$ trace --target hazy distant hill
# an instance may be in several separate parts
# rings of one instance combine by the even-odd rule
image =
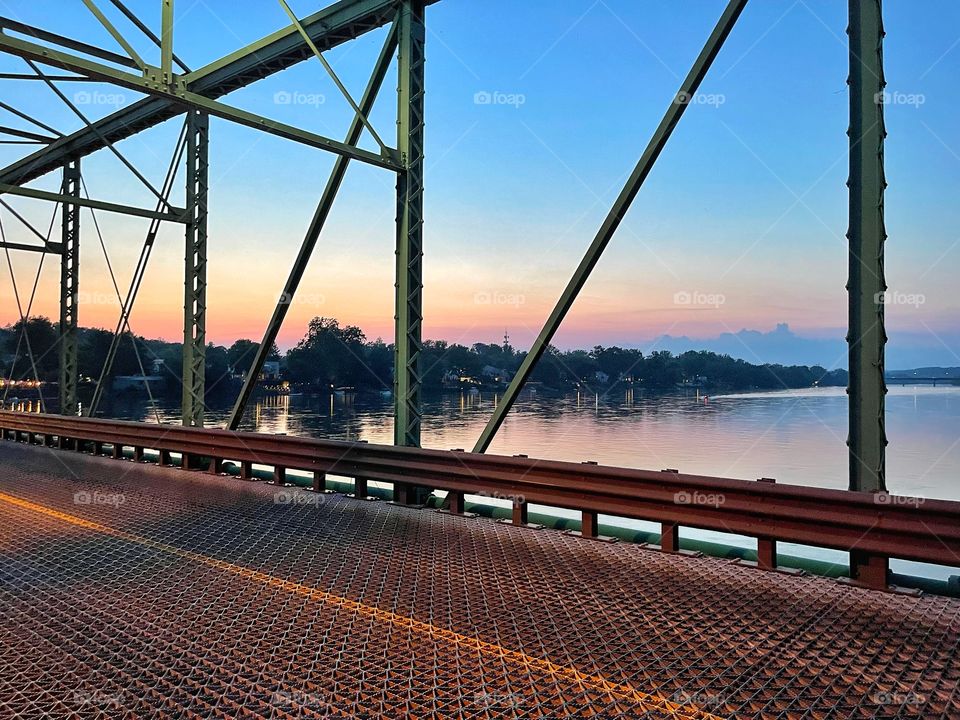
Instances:
[[[700,338],[665,335],[655,338],[647,345],[640,345],[645,353],[657,350],[667,350],[677,355],[690,350],[704,350],[727,355],[757,364],[767,363],[789,365],[818,365],[828,369],[847,368],[848,348],[842,332],[838,330],[835,337],[816,338],[800,336],[793,332],[787,323],[779,323],[773,330],[766,332],[748,329],[724,333],[716,337]],[[941,373],[959,371],[953,366],[960,352],[960,340],[953,336],[936,336],[931,333],[919,333],[891,332],[886,351],[886,367],[890,376],[895,372],[913,373],[914,369]],[[956,375],[942,375],[942,377],[956,377]]]

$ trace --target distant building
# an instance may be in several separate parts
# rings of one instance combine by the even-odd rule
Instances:
[[[261,380],[271,381],[280,379],[280,365],[279,361],[268,361],[264,363],[260,376]]]
[[[485,377],[495,382],[506,383],[510,381],[510,372],[505,369],[487,365],[482,370],[481,374]]]

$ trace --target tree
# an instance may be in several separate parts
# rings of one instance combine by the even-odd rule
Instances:
[[[34,368],[30,358],[31,354],[36,364],[36,374],[40,375],[39,379],[51,381],[57,379],[59,355],[57,350],[58,340],[58,329],[47,317],[39,316],[27,320],[25,326],[22,320],[15,323],[6,337],[6,352],[13,356],[11,363],[13,367],[13,379],[34,379]]]
[[[372,376],[372,380],[383,389],[388,389],[392,387],[393,371],[393,346],[385,344],[381,337],[373,342],[367,344],[365,350],[367,368]],[[420,363],[425,364],[426,360],[422,358]],[[421,368],[426,373],[427,368]]]
[[[79,330],[78,347],[79,375],[99,380],[103,368],[106,362],[107,355],[114,336],[114,332],[99,328],[83,328]],[[143,365],[143,370],[148,376],[152,372],[153,356],[146,349],[144,339],[125,332],[117,346],[109,377],[128,375],[141,375],[141,365],[137,358],[138,351]]]
[[[625,349],[615,346],[608,348],[596,346],[591,353],[599,365],[599,369],[608,375],[611,381],[616,381],[622,377],[629,378],[638,374],[644,356],[641,351],[634,349]]]
[[[315,317],[309,324],[305,337],[287,353],[288,374],[293,381],[326,386],[351,385],[370,377],[371,373],[364,365],[365,350],[364,346],[365,336],[357,326],[341,326],[335,318]]]
[[[206,348],[205,355],[205,393],[209,394],[219,391],[223,392],[229,389],[231,385],[228,358],[228,350],[222,346],[209,343]]]
[[[576,383],[583,382],[592,383],[595,379],[595,375],[600,366],[591,354],[583,350],[573,350],[563,354],[561,361],[561,375],[569,382]]]

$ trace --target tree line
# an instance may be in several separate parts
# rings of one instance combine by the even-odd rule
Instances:
[[[828,370],[819,366],[756,364],[706,351],[691,351],[676,355],[663,350],[646,354],[637,349],[597,346],[589,350],[559,350],[551,345],[532,371],[530,382],[559,391],[576,387],[606,387],[618,383],[653,389],[665,389],[688,386],[724,390],[803,388],[818,385],[846,386],[846,370]],[[335,318],[316,317],[310,322],[303,338],[283,355],[274,345],[268,359],[279,365],[281,379],[311,391],[346,387],[361,390],[389,390],[393,380],[393,346],[378,338],[370,341],[358,326],[340,324]],[[527,355],[506,342],[465,345],[433,339],[424,343],[419,366],[426,390],[501,387],[511,379]],[[57,325],[45,317],[29,319],[24,336],[21,322],[0,330],[0,364],[5,378],[56,381],[58,368]],[[121,339],[110,378],[158,374],[158,393],[179,396],[182,371],[181,344],[129,335]],[[207,393],[233,393],[252,364],[258,343],[242,338],[228,347],[209,343],[206,349]],[[80,384],[94,382],[100,377],[114,333],[99,328],[81,328],[78,333]],[[25,348],[29,347],[35,360],[37,378]]]

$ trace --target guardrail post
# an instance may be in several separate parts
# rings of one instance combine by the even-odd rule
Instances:
[[[513,502],[512,515],[512,524],[516,526],[528,525],[528,503],[525,501],[515,499]]]
[[[581,537],[588,538],[594,538],[598,537],[598,515],[596,512],[583,510],[581,513]]]
[[[460,515],[464,514],[465,506],[465,497],[463,492],[455,491],[449,491],[447,496],[449,499],[449,513],[452,514]]]
[[[144,448],[137,445],[134,449],[134,462],[139,463],[144,462]]]
[[[354,491],[353,496],[362,499],[366,498],[368,493],[367,478],[355,477],[354,480]]]
[[[240,478],[244,480],[253,480],[253,469],[251,461],[242,461],[240,467]]]
[[[396,504],[406,505],[411,503],[413,499],[412,487],[408,483],[402,482],[397,482],[393,484],[393,502]],[[364,490],[364,495],[367,493]]]
[[[123,459],[123,445],[117,442],[113,443],[112,457],[115,459]]]
[[[757,538],[757,564],[759,568],[767,570],[775,570],[777,567],[777,548],[775,540],[767,538]]]
[[[777,548],[776,539],[757,537],[757,566],[762,569],[773,570],[777,569]],[[776,483],[775,478],[762,477],[757,479],[757,482],[772,484]]]
[[[661,525],[661,533],[660,546],[662,551],[667,552],[678,552],[680,548],[679,541],[679,527],[676,523],[664,522]]]
[[[850,578],[856,583],[874,589],[885,590],[888,586],[889,559],[886,557],[854,550],[850,554]]]
[[[325,492],[326,488],[326,473],[319,471],[314,471],[313,478],[312,488],[314,492]]]
[[[102,456],[104,447],[104,443],[100,441],[96,441],[92,444],[94,445],[93,454],[96,456]]]
[[[279,465],[274,466],[273,480],[274,484],[278,486],[282,486],[286,485],[286,468]]]
[[[172,461],[171,452],[168,450],[158,449],[158,466],[172,466]]]
[[[214,475],[219,474],[221,470],[222,460],[215,457],[210,457],[207,473]]]

